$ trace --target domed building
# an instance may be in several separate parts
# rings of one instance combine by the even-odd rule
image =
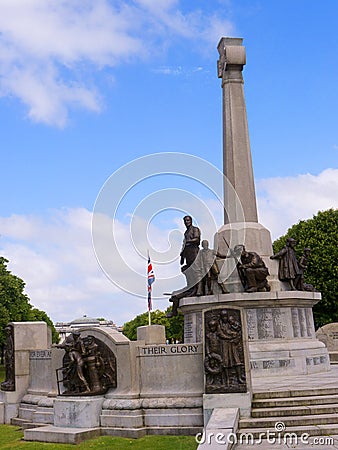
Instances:
[[[93,318],[86,316],[88,315],[83,315],[83,316],[77,319],[75,319],[69,323],[70,328],[77,329],[82,327],[91,326],[100,326],[100,320],[98,319]]]
[[[81,332],[81,328],[88,327],[88,326],[93,327],[101,327],[99,326],[111,327],[121,332],[123,327],[118,327],[113,321],[109,320],[101,320],[96,318],[88,317],[87,315],[83,315],[82,317],[75,319],[70,322],[58,322],[54,325],[56,330],[60,336],[60,340],[62,341],[71,333],[76,330]]]

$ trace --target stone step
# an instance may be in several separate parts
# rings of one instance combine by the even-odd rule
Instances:
[[[134,428],[143,427],[143,416],[140,411],[118,411],[106,410],[101,412],[100,418],[100,422],[102,427],[123,428],[121,427],[128,428]]]
[[[39,410],[34,413],[32,417],[32,421],[35,423],[52,424],[54,423],[54,414],[53,410],[48,409],[50,410],[44,411],[39,409]]]
[[[278,398],[299,397],[305,397],[325,395],[338,395],[338,388],[321,388],[319,389],[301,389],[283,390],[256,392],[253,395],[253,400],[260,399]]]
[[[317,414],[297,416],[286,416],[281,418],[277,416],[273,417],[254,418],[240,419],[239,424],[240,431],[243,428],[255,428],[259,427],[267,429],[274,429],[275,423],[283,423],[288,431],[290,427],[297,426],[305,426],[329,424],[336,424],[338,429],[338,417],[336,413],[332,414]]]
[[[32,407],[20,406],[18,412],[18,416],[20,419],[31,420],[32,420],[33,414],[36,412],[37,408],[36,407]],[[31,406],[33,405],[28,405]]]
[[[34,423],[28,420],[19,418],[18,417],[16,418],[12,418],[11,421],[11,425],[18,426],[22,428],[24,430],[33,428],[46,426],[46,423]]]
[[[253,409],[260,408],[285,407],[292,406],[320,405],[329,404],[334,404],[338,403],[338,394],[333,395],[307,396],[296,397],[278,398],[257,399],[253,400],[252,405]]]
[[[321,424],[319,425],[295,426],[291,426],[286,428],[285,433],[294,433],[298,436],[304,435],[306,433],[311,436],[329,436],[338,434],[338,424]],[[255,439],[261,438],[263,439],[267,437],[267,431],[274,434],[270,434],[270,436],[278,437],[279,434],[274,427],[266,428],[262,428],[256,427],[254,428],[240,428],[237,434],[238,437],[243,436],[246,434]],[[283,436],[283,431],[279,436]]]
[[[251,417],[255,418],[270,417],[277,417],[281,418],[285,416],[295,416],[315,414],[329,414],[338,413],[338,403],[333,404],[321,405],[299,406],[295,406],[284,408],[285,407],[262,408],[253,408],[251,412]]]
[[[24,433],[24,439],[27,441],[34,441],[54,443],[71,444],[78,444],[87,439],[94,438],[100,436],[100,428],[73,428],[57,427],[50,425],[43,425],[45,426],[26,429]]]
[[[111,427],[101,427],[101,436],[114,436],[134,438],[138,438],[147,435],[145,434],[156,435],[175,435],[196,436],[197,433],[203,433],[203,426],[178,426],[158,427],[154,426],[152,427],[129,428]]]

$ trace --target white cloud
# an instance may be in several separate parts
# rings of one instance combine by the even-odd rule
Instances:
[[[148,14],[148,19],[152,24],[155,30],[162,33],[171,34],[175,36],[183,37],[189,39],[195,39],[201,43],[208,42],[215,46],[220,38],[224,34],[229,35],[233,32],[234,28],[233,24],[224,17],[224,7],[211,14],[206,13],[206,11],[198,8],[185,13],[180,9],[180,2],[177,0],[136,0],[136,3],[142,7]]]
[[[0,95],[13,95],[20,99],[28,108],[28,115],[32,120],[62,127],[67,121],[69,108],[75,106],[98,112],[101,107],[100,97],[94,88],[88,85],[82,72],[81,65],[86,64],[99,68],[105,65],[111,66],[138,53],[143,53],[141,41],[131,35],[132,24],[126,19],[124,10],[117,11],[105,0],[93,2],[86,0],[74,0],[70,1],[60,0],[31,0],[23,2],[19,0],[3,0],[0,5],[0,30],[1,34],[0,49]]]
[[[13,273],[21,277],[26,283],[26,290],[31,299],[33,305],[44,310],[53,318],[74,317],[75,311],[80,310],[86,311],[93,299],[99,301],[100,297],[119,291],[107,280],[98,267],[92,248],[90,231],[91,213],[83,208],[74,210],[51,211],[47,218],[14,215],[7,218],[0,218],[1,243],[1,254],[10,261],[9,268]]]
[[[176,36],[195,41],[201,49],[205,42],[214,44],[221,34],[230,34],[233,28],[231,23],[219,13],[217,17],[192,8],[191,12],[183,13],[180,8],[180,2],[175,0],[136,0],[132,2],[123,2],[116,0],[27,0],[1,0],[0,8],[0,96],[14,96],[26,105],[29,118],[34,121],[64,127],[67,123],[70,108],[77,107],[98,113],[102,107],[102,101],[93,81],[99,69],[111,68],[118,64],[142,58],[166,48]]]
[[[152,70],[154,73],[171,76],[180,76],[189,77],[197,73],[199,73],[203,72],[208,73],[208,71],[204,71],[204,68],[202,67],[187,68],[187,67],[183,68],[182,66],[172,67],[174,66],[162,66]]]
[[[182,67],[180,66],[176,67],[164,66],[163,67],[159,67],[159,68],[154,70],[155,73],[157,73],[165,75],[172,75],[177,76],[182,74],[183,72]]]
[[[53,210],[45,217],[15,215],[0,218],[1,237],[0,242],[0,254],[9,260],[9,270],[26,282],[26,291],[34,306],[45,311],[54,321],[71,320],[84,314],[95,317],[105,317],[121,324],[146,310],[146,248],[140,256],[130,237],[129,224],[124,225],[116,220],[115,227],[120,252],[129,267],[117,267],[114,273],[115,281],[124,288],[130,286],[129,293],[121,290],[105,276],[96,259],[92,243],[91,229],[92,213],[84,208],[75,209]],[[182,285],[170,287],[170,279],[177,276],[177,262],[170,265],[157,267],[157,278],[169,278],[169,291]],[[152,241],[162,247],[167,232],[151,226]],[[144,289],[144,299],[132,294],[137,287],[134,283],[140,273],[145,281],[140,290]],[[154,299],[154,307],[164,309],[169,305],[167,299],[164,300],[161,292],[162,299]],[[114,260],[109,243],[105,242],[106,250]]]
[[[26,291],[33,305],[47,312],[54,321],[71,320],[84,314],[95,317],[105,317],[121,324],[146,310],[146,291],[143,299],[132,294],[138,286],[137,277],[145,279],[147,243],[138,236],[130,236],[130,224],[123,223],[115,219],[115,235],[122,258],[127,262],[128,268],[117,266],[114,273],[122,287],[130,286],[129,293],[120,289],[104,275],[97,262],[92,245],[91,229],[92,213],[84,208],[49,211],[47,217],[25,216],[16,215],[0,218],[0,254],[10,260],[9,269],[26,282]],[[273,239],[285,233],[288,227],[302,219],[308,219],[321,210],[338,207],[338,169],[328,169],[316,176],[308,174],[284,178],[273,178],[259,181],[257,185],[260,222],[272,231]],[[155,308],[165,309],[169,304],[167,298],[163,299],[162,294],[184,286],[184,277],[179,274],[178,249],[181,245],[184,228],[181,217],[184,210],[194,209],[191,200],[187,208],[181,205],[175,217],[163,227],[150,223],[147,229],[153,262],[158,258],[158,263],[154,264],[155,273],[158,282],[153,285]],[[204,215],[197,225],[201,228],[203,239],[207,238],[212,244],[212,237],[216,227],[220,224],[222,212],[218,201],[208,199],[206,203],[215,222],[215,226]],[[104,251],[117,263],[110,242],[104,241]],[[143,229],[142,218],[134,218],[137,230]],[[111,219],[107,226],[112,227]],[[173,259],[173,254],[178,257]]]
[[[299,221],[309,219],[319,211],[334,208],[338,208],[338,169],[329,168],[317,175],[306,174],[284,178],[280,177],[260,180],[257,183],[258,206],[260,218],[260,222],[270,230],[274,239],[286,233],[288,228]]]

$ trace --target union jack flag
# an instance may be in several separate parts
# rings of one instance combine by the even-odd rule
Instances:
[[[148,311],[151,311],[152,309],[152,299],[151,295],[152,291],[152,284],[153,284],[155,280],[155,276],[153,270],[152,265],[149,254],[148,257]]]

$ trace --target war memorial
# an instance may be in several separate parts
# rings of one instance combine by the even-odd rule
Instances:
[[[179,310],[184,314],[184,344],[166,344],[165,327],[157,325],[139,327],[136,341],[131,341],[120,332],[106,327],[88,327],[73,333],[57,346],[53,346],[45,322],[11,323],[7,326],[6,356],[6,379],[0,387],[0,423],[15,424],[25,428],[25,440],[60,443],[77,443],[93,436],[106,435],[136,438],[149,434],[178,435],[227,434],[250,429],[253,436],[261,430],[274,429],[277,419],[285,417],[284,424],[296,433],[305,429],[297,425],[297,417],[308,425],[308,433],[312,435],[338,434],[338,421],[329,410],[330,403],[338,402],[338,391],[333,383],[321,388],[331,370],[328,351],[324,343],[317,339],[313,322],[312,307],[321,300],[321,294],[304,283],[302,265],[295,257],[293,240],[289,239],[282,251],[274,255],[270,233],[258,220],[242,74],[246,59],[245,49],[240,38],[222,38],[218,45],[218,76],[221,80],[223,99],[223,145],[224,175],[234,189],[224,189],[224,224],[215,235],[213,243],[201,242],[200,231],[189,215],[184,217],[186,229],[180,263],[188,286],[172,293],[173,315]],[[311,412],[311,404],[320,405],[323,413],[322,422],[318,420],[319,406]],[[218,448],[214,442],[207,446],[201,442],[200,448]],[[304,421],[312,413],[313,420]],[[297,380],[294,389],[290,380]],[[224,442],[223,449],[232,447]]]

